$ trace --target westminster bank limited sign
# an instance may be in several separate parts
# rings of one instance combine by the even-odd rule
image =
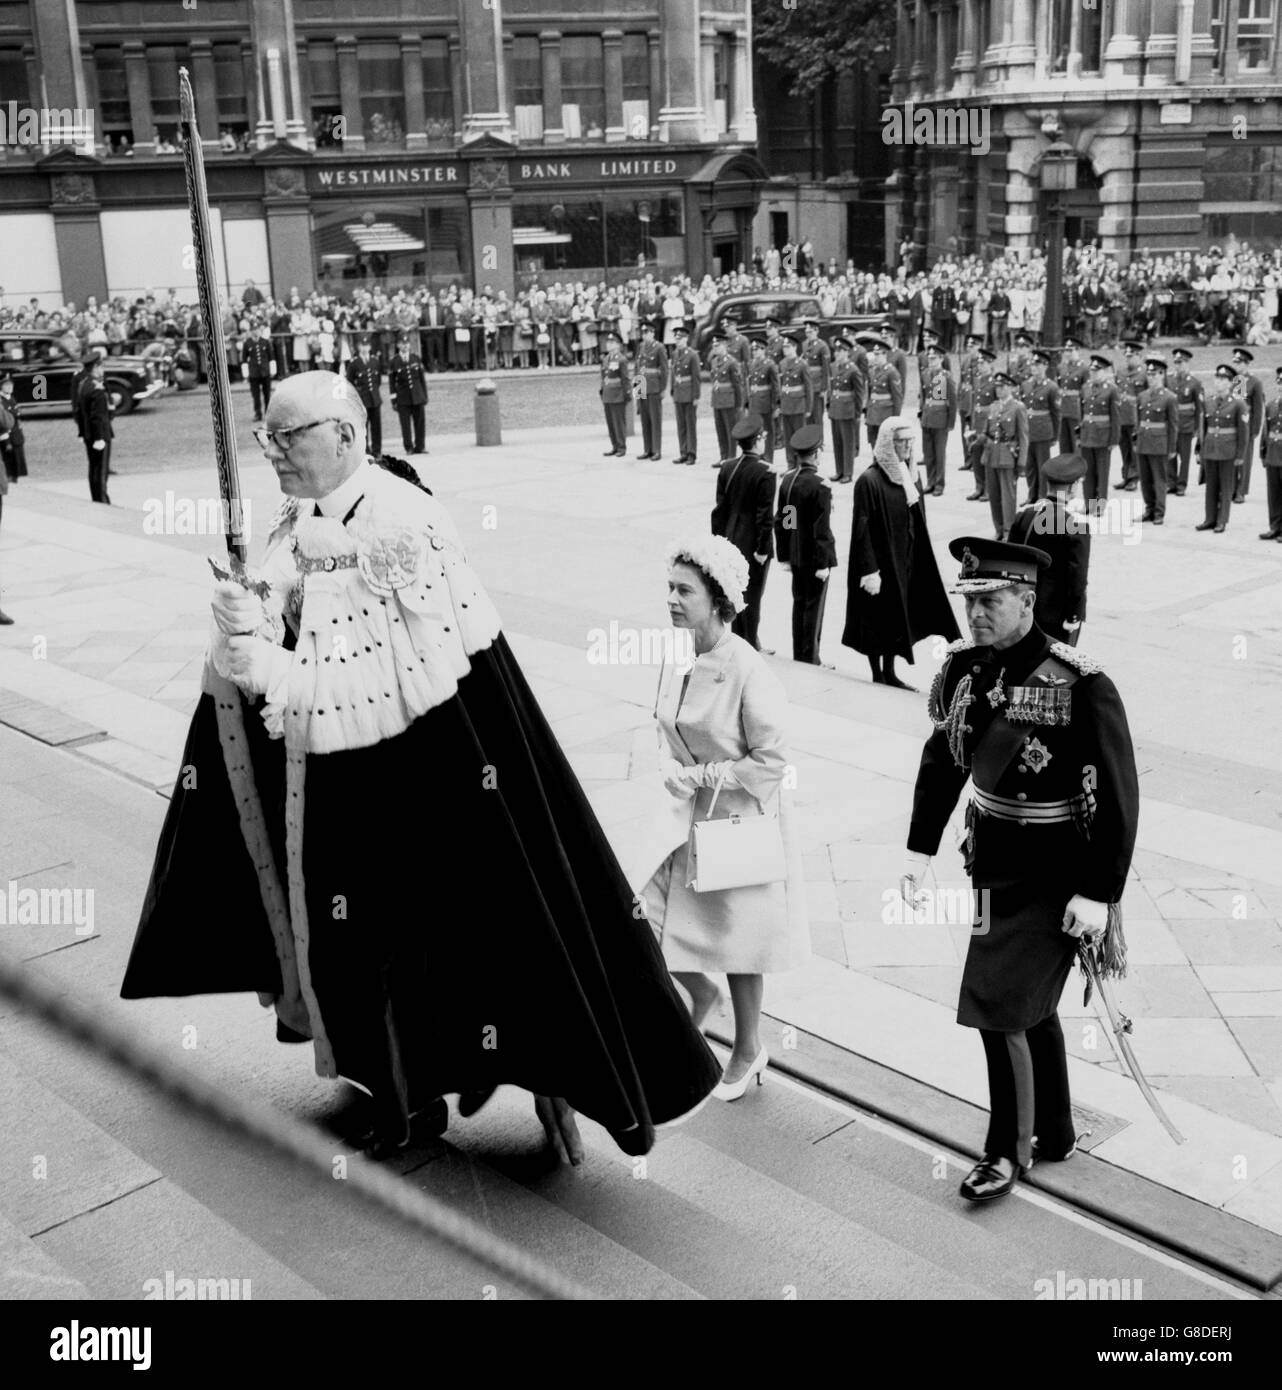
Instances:
[[[578,155],[565,158],[513,158],[501,162],[506,166],[508,185],[518,189],[574,183],[598,184],[624,184],[688,178],[699,169],[707,156],[694,153],[667,155]],[[469,181],[468,161],[455,159],[399,162],[349,166],[310,166],[307,172],[308,191],[322,194],[380,190],[430,190],[467,189]]]

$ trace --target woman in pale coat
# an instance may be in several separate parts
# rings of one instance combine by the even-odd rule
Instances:
[[[706,972],[727,973],[735,1020],[735,1043],[716,1096],[729,1101],[741,1098],[755,1075],[759,1085],[769,1058],[759,1036],[764,974],[791,970],[805,963],[810,953],[800,849],[796,836],[789,790],[785,786],[787,701],[782,686],[756,650],[732,631],[730,623],[743,606],[749,571],[738,549],[721,537],[705,536],[669,549],[668,605],[674,628],[693,634],[693,663],[663,665],[655,707],[665,759],[664,784],[673,799],[664,845],[665,856],[643,889],[643,901],[670,970],[691,998],[693,1020],[700,1028],[720,996]],[[778,815],[787,868],[784,881],[701,893],[688,886],[688,841],[693,823],[707,819],[719,776],[725,775],[712,817]]]

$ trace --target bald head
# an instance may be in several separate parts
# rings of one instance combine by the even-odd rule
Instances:
[[[312,371],[288,377],[273,394],[266,413],[265,430],[269,432],[293,431],[283,447],[277,439],[269,438],[263,451],[275,470],[284,495],[317,500],[327,496],[349,478],[365,459],[366,409],[346,378],[327,371]]]

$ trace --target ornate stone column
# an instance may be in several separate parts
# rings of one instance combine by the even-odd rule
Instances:
[[[647,31],[648,47],[650,90],[649,111],[649,139],[656,140],[660,139],[660,115],[664,98],[662,45],[662,34],[658,29]]]
[[[427,145],[422,58],[422,44],[420,35],[402,34],[399,39],[402,60],[403,84],[405,95],[405,135],[407,151],[425,149]]]
[[[458,6],[462,64],[465,75],[465,104],[462,133],[465,141],[488,133],[506,141],[512,139],[511,118],[505,104],[505,84],[503,72],[503,56],[501,0],[488,0],[484,5],[472,0],[459,0]]]
[[[340,90],[340,100],[344,125],[343,149],[347,152],[364,152],[365,144],[360,98],[360,85],[356,38],[350,35],[338,35],[335,40],[339,70]]]
[[[604,61],[605,135],[606,142],[622,142],[627,134],[623,119],[623,80],[622,57],[623,31],[616,29],[606,29],[602,34]]]
[[[752,55],[752,9],[750,3],[746,9],[744,33],[737,38],[735,51],[736,77],[735,85],[737,108],[733,121],[738,139],[745,143],[755,143],[758,137],[755,107],[754,82]]]
[[[81,129],[76,130],[75,149],[87,156],[93,155],[92,114],[87,94],[76,8],[72,3],[52,3],[48,0],[40,0],[29,7],[35,51],[39,61],[39,84],[31,86],[31,100],[36,104],[58,110],[71,109],[86,113]]]
[[[703,138],[703,107],[700,92],[700,61],[697,5],[690,0],[661,0],[661,28],[664,64],[664,103],[659,115],[660,139],[674,142],[697,141]]]
[[[1141,48],[1137,31],[1136,0],[1113,0],[1110,10],[1111,30],[1104,48],[1103,59],[1105,77],[1119,77],[1128,72],[1136,75]]]
[[[564,141],[560,55],[560,44],[561,36],[559,31],[547,30],[539,34],[540,53],[542,65],[543,119],[543,141],[552,144]]]
[[[153,151],[155,140],[155,128],[152,114],[150,82],[144,47],[141,41],[131,40],[121,45],[125,62],[133,132],[133,147],[137,153],[149,153]]]
[[[953,65],[956,76],[956,90],[959,95],[969,94],[974,88],[976,65],[976,29],[975,0],[960,0],[958,38],[958,49]]]
[[[717,125],[715,105],[715,47],[718,37],[715,26],[709,23],[700,26],[700,83],[703,124],[702,138],[709,142],[717,140],[721,132]]]
[[[216,85],[211,40],[199,38],[191,40],[190,47],[193,92],[196,104],[197,119],[202,145],[207,148],[218,148],[219,138],[219,128]]]

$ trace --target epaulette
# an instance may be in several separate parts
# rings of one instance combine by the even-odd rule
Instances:
[[[282,528],[290,524],[298,515],[300,504],[299,499],[295,497],[288,497],[283,501],[274,514],[268,529],[268,536],[272,535]]]
[[[1050,645],[1050,653],[1055,657],[1083,675],[1087,675],[1102,672],[1104,668],[1101,664],[1081,653],[1075,648],[1058,641],[1052,641]]]
[[[966,650],[974,647],[975,643],[971,640],[964,638],[959,638],[948,644],[944,650],[944,655],[950,655],[960,651]]]

